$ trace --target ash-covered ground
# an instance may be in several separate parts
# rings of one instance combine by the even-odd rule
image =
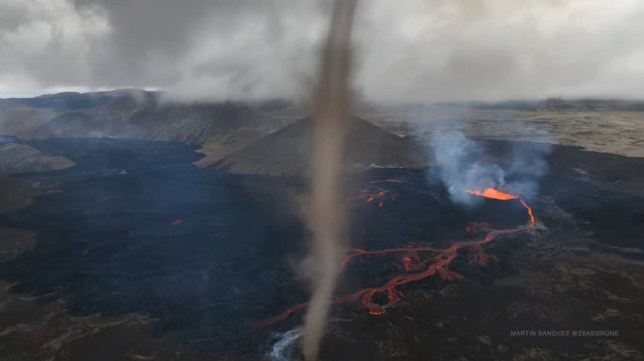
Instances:
[[[300,177],[241,176],[192,165],[200,156],[194,148],[180,143],[107,139],[53,139],[22,141],[31,147],[72,160],[77,166],[68,169],[13,177],[23,183],[15,192],[30,193],[31,203],[0,214],[1,258],[0,356],[7,360],[296,360],[298,311],[277,322],[256,326],[307,299],[306,278],[300,273],[302,258],[307,253],[306,232],[298,205],[308,183]],[[627,360],[643,359],[644,311],[644,196],[637,191],[643,159],[588,152],[572,147],[555,147],[548,160],[552,171],[540,181],[540,192],[525,199],[535,212],[536,226],[526,231],[499,237],[482,247],[492,259],[485,266],[471,261],[475,250],[463,247],[449,265],[451,278],[439,273],[398,287],[403,299],[391,306],[383,293],[373,299],[387,309],[383,315],[372,316],[358,301],[337,304],[322,350],[323,360],[575,360],[594,359]],[[461,240],[479,239],[468,227],[472,222],[491,224],[502,230],[527,222],[526,210],[517,202],[472,209],[455,204],[431,167],[427,169],[375,169],[350,179],[346,199],[352,218],[351,247],[369,250],[427,246],[443,249]],[[406,274],[404,252],[389,255],[364,257],[346,267],[338,294],[343,296],[367,287],[378,287],[397,275]],[[485,141],[490,153],[502,157],[508,141]],[[567,336],[560,333],[602,331],[602,335]],[[539,331],[560,332],[558,336],[532,335]]]

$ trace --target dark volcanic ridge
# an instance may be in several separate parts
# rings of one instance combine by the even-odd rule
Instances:
[[[311,123],[309,119],[301,120],[305,114],[301,108],[292,103],[276,101],[243,103],[219,102],[179,103],[164,100],[161,93],[136,90],[118,91],[81,94],[77,93],[64,93],[27,99],[7,99],[0,102],[0,134],[13,135],[29,139],[60,138],[109,138],[166,141],[174,141],[201,146],[200,152],[206,156],[196,163],[200,166],[216,165],[233,173],[272,175],[302,175],[307,173],[311,154]],[[423,151],[409,140],[391,133],[360,118],[355,118],[349,130],[347,168],[351,170],[363,170],[372,167],[399,168],[416,168],[425,164]]]
[[[250,129],[264,133],[288,124],[287,117],[271,116],[276,112],[290,109],[290,103],[272,102],[237,103],[229,102],[215,102],[181,103],[165,100],[160,92],[149,92],[141,90],[118,90],[109,92],[87,93],[63,93],[26,99],[10,99],[0,100],[0,134],[21,136],[25,138],[74,137],[115,138],[149,140],[174,141],[200,145],[213,140],[225,138],[243,130]]]
[[[149,140],[178,141],[190,144],[202,144],[214,138],[222,138],[244,128],[261,129],[266,125],[260,112],[246,105],[230,103],[202,104],[151,103],[140,105],[122,100],[117,100],[101,110],[77,110],[60,113],[28,135],[35,138],[60,137],[102,137]],[[268,127],[269,131],[275,127]]]
[[[216,166],[231,173],[240,174],[289,175],[308,175],[312,149],[312,121],[308,118],[271,133],[219,161]],[[420,168],[427,164],[426,156],[421,147],[405,138],[394,134],[358,117],[354,117],[351,121],[346,140],[346,166],[348,171],[363,171],[370,168]]]

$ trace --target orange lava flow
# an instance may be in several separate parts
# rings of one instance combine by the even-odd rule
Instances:
[[[518,196],[498,190],[494,188],[487,188],[484,190],[468,190],[467,192],[473,195],[492,199],[501,200],[509,200],[518,199],[523,207],[525,207],[528,213],[530,224],[534,228],[536,221],[533,211],[529,205],[522,199]]]
[[[500,237],[507,236],[534,229],[535,219],[532,209],[526,203],[517,196],[489,188],[484,191],[467,191],[472,194],[502,200],[519,199],[522,205],[527,209],[530,220],[528,224],[511,229],[494,229],[491,225],[483,223],[472,223],[467,226],[466,232],[470,234],[486,234],[480,239],[456,241],[446,248],[439,248],[423,245],[418,245],[377,250],[368,250],[356,248],[350,250],[341,263],[342,268],[346,268],[352,261],[360,257],[372,256],[399,255],[398,259],[402,273],[394,276],[382,285],[377,287],[364,288],[352,293],[335,297],[330,303],[335,304],[340,304],[360,302],[361,306],[367,309],[370,315],[379,316],[386,314],[386,309],[404,299],[399,287],[413,282],[417,282],[432,276],[437,275],[448,281],[463,279],[462,275],[449,269],[450,264],[463,249],[470,252],[470,263],[475,263],[481,266],[485,266],[497,258],[486,254],[483,246],[495,240]],[[271,318],[258,322],[251,329],[259,329],[282,321],[307,308],[307,303],[300,303]],[[373,299],[378,293],[386,296],[387,300],[385,304],[376,303]]]
[[[378,187],[370,187],[370,188],[363,190],[361,195],[353,198],[352,197],[351,201],[361,201],[374,204],[379,208],[383,207],[387,201],[392,201],[396,200],[398,196],[395,192],[388,190],[382,189]]]
[[[531,226],[534,227],[536,222],[536,220],[532,209],[524,200],[520,200],[520,202],[527,210],[530,221]]]
[[[473,195],[494,199],[501,200],[510,200],[519,198],[519,197],[511,194],[500,191],[494,188],[487,188],[483,191],[479,190],[468,190],[467,192]]]

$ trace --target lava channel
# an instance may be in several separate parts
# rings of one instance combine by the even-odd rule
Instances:
[[[529,205],[518,196],[492,188],[488,188],[484,190],[469,190],[468,193],[477,196],[504,201],[518,199],[528,212],[529,222],[525,225],[510,229],[495,229],[491,225],[483,223],[470,223],[465,230],[469,233],[485,233],[482,239],[456,241],[446,248],[438,248],[421,245],[411,245],[404,247],[375,250],[368,250],[356,248],[350,250],[340,264],[344,270],[352,261],[358,258],[368,256],[399,255],[400,267],[405,273],[395,275],[379,287],[364,288],[352,293],[334,297],[331,302],[333,305],[358,302],[372,315],[377,316],[384,315],[387,308],[403,300],[403,293],[399,290],[400,286],[425,279],[432,276],[437,275],[448,281],[463,279],[462,275],[449,269],[451,263],[461,250],[469,250],[472,254],[469,263],[475,263],[481,266],[487,266],[491,260],[496,260],[496,257],[488,255],[484,250],[483,246],[503,236],[507,236],[534,229],[536,220],[533,211]],[[289,308],[277,315],[254,324],[252,329],[258,329],[278,323],[307,308],[307,303],[300,303]],[[378,294],[384,294],[388,301],[383,304],[374,302],[373,297]],[[374,202],[367,197],[364,201]]]

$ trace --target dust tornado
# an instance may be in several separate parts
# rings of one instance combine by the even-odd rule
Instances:
[[[345,215],[342,197],[343,167],[345,135],[350,115],[351,99],[350,92],[351,52],[350,46],[352,29],[357,0],[336,0],[334,8],[326,46],[323,52],[318,82],[313,103],[314,126],[312,166],[312,181],[311,209],[309,219],[313,240],[313,254],[316,267],[313,292],[305,318],[302,343],[303,354],[307,361],[317,360],[321,339],[323,335],[331,302],[340,270],[340,261],[343,255],[344,243],[346,232]]]

